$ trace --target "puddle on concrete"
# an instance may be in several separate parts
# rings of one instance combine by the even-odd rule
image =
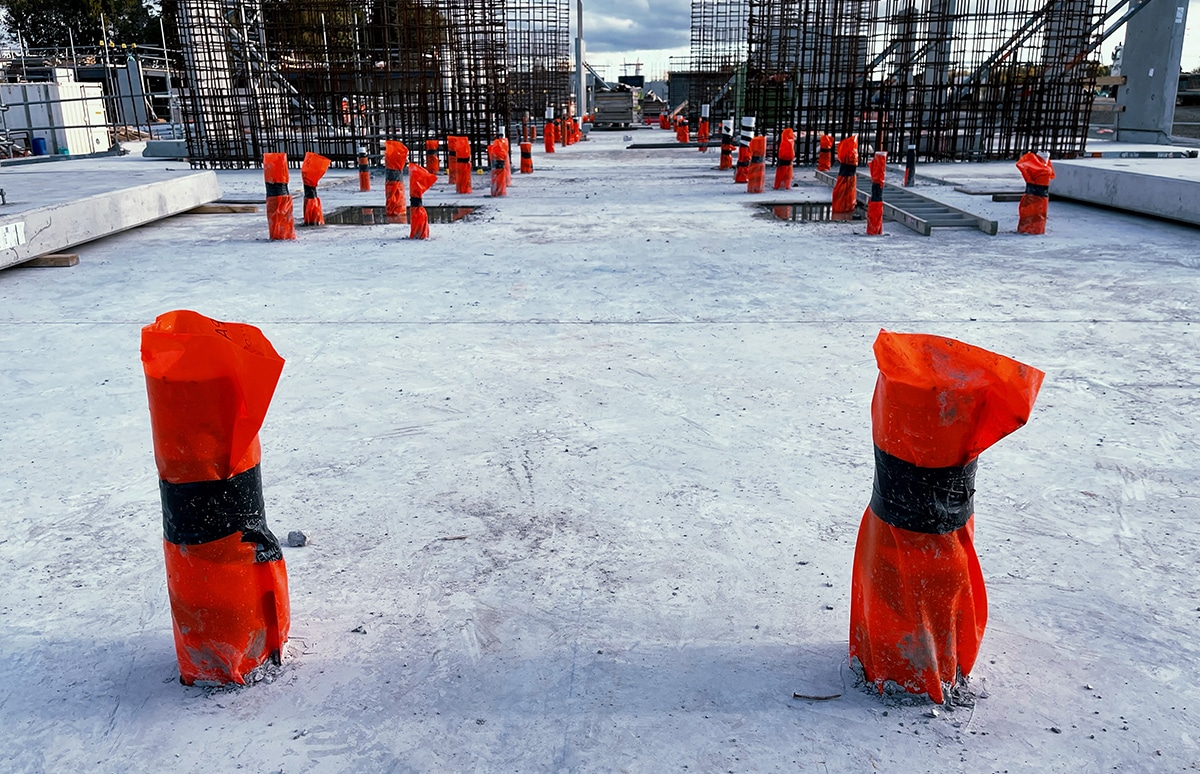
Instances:
[[[832,206],[830,202],[803,202],[791,204],[763,204],[757,205],[768,211],[776,219],[788,221],[801,221],[805,222],[832,221]]]
[[[386,216],[386,208],[381,206],[349,206],[335,209],[325,214],[326,225],[365,225],[404,224],[408,223],[406,210],[405,214],[397,216]],[[425,209],[430,223],[449,223],[463,219],[474,212],[478,208],[449,205],[426,205]]]

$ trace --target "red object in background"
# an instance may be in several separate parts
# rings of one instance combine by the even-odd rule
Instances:
[[[736,183],[747,183],[749,179],[749,173],[750,151],[749,147],[745,145],[739,145],[738,150],[734,181]]]
[[[403,173],[408,162],[408,149],[402,142],[394,140],[385,140],[385,163],[386,171],[385,186],[386,198],[385,207],[386,215],[396,217],[405,215],[406,204]]]
[[[365,148],[360,148],[357,159],[357,165],[359,180],[360,192],[369,192],[371,189],[370,179],[369,160]]]
[[[709,121],[705,118],[701,118],[698,125],[697,138],[699,145],[699,152],[707,152],[709,139]]]
[[[766,136],[760,135],[754,137],[750,143],[750,158],[747,179],[747,193],[763,193],[765,186],[765,168]]]
[[[520,172],[523,174],[528,174],[533,172],[532,146],[532,142],[522,142],[520,145]]]
[[[264,176],[266,188],[266,205],[270,240],[292,240],[296,238],[294,223],[293,201],[288,190],[289,172],[286,153],[264,153]]]
[[[850,620],[849,655],[860,662],[866,679],[882,692],[889,681],[914,694],[927,694],[935,703],[944,701],[944,689],[969,674],[976,659],[987,620],[986,590],[973,543],[973,505],[975,462],[981,452],[1026,423],[1044,376],[1039,370],[981,348],[938,336],[881,331],[873,346],[879,370],[871,411],[876,463],[874,492],[860,524],[854,558]]]
[[[1049,186],[1055,175],[1051,161],[1047,158],[1035,153],[1027,152],[1017,161],[1016,166],[1021,173],[1026,184],[1026,189],[1019,203],[1019,214],[1018,233],[1038,235],[1045,233],[1047,218]]]
[[[410,198],[408,216],[410,227],[410,239],[429,239],[428,214],[423,204],[423,196],[437,180],[437,176],[418,164],[410,164],[409,169]]]
[[[286,567],[280,546],[266,525],[261,488],[259,431],[285,362],[258,329],[245,324],[220,322],[188,310],[165,313],[142,329],[141,358],[145,374],[163,513],[164,552],[176,650],[182,683],[245,683],[247,674],[270,659],[279,664],[291,624]]]
[[[457,176],[458,166],[456,160],[458,143],[461,138],[458,136],[447,136],[446,140],[447,156],[446,167],[448,176],[448,180],[451,185],[457,186]]]
[[[857,136],[851,136],[842,140],[838,145],[838,158],[840,165],[838,176],[833,189],[831,219],[836,220],[848,220],[852,219],[857,200],[857,167],[858,159]]]
[[[555,154],[556,130],[553,122],[548,122],[544,125],[543,132],[544,151],[548,154]]]
[[[317,187],[320,180],[329,168],[331,161],[326,157],[308,151],[303,159],[301,167],[302,179],[304,190],[304,209],[303,224],[308,226],[325,224],[321,202],[317,194]]]
[[[819,147],[817,165],[817,171],[826,172],[830,170],[832,165],[832,156],[834,143],[833,137],[827,134],[822,134],[819,139]]]
[[[792,128],[784,128],[778,147],[774,184],[774,190],[786,190],[791,188],[793,179],[794,161],[795,156],[794,149],[795,133]]]
[[[440,161],[438,155],[440,142],[436,139],[428,139],[426,142],[426,148],[425,169],[435,175],[439,174],[440,166]]]
[[[872,184],[871,192],[867,207],[867,227],[866,234],[871,235],[881,235],[883,220],[883,188],[885,180],[887,157],[886,152],[876,152],[869,163],[869,167]]]

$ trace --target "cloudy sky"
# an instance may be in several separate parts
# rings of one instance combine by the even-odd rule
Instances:
[[[688,56],[690,44],[690,0],[584,0],[585,33],[588,62],[595,66],[604,76],[614,78],[625,73],[624,63],[641,62],[643,74],[654,76],[668,70],[668,61],[671,56]],[[1200,0],[1190,0],[1182,64],[1184,71],[1200,67]],[[1119,32],[1103,46],[1104,62],[1109,62],[1112,47],[1124,37]],[[573,5],[570,13],[576,13]]]

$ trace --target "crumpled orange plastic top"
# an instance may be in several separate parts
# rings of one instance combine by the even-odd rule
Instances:
[[[852,135],[838,143],[837,150],[837,158],[840,163],[857,166],[858,160],[858,142],[856,136]]]
[[[264,153],[264,178],[266,183],[271,184],[285,184],[289,182],[289,173],[287,155],[284,153]]]
[[[422,197],[429,188],[438,181],[438,176],[429,171],[422,166],[414,163],[409,163],[409,175],[410,197]]]
[[[302,181],[305,186],[315,187],[328,169],[331,163],[330,159],[321,155],[307,151],[301,165]]]
[[[403,170],[407,164],[408,152],[408,148],[402,142],[395,140],[385,140],[385,168],[393,170]]]
[[[1042,157],[1035,153],[1027,152],[1021,156],[1016,165],[1026,183],[1041,186],[1048,186],[1055,176],[1052,164],[1050,160]]]
[[[881,151],[875,153],[868,165],[872,182],[882,185],[885,181],[887,154]]]

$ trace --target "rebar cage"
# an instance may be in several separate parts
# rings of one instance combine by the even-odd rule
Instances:
[[[308,151],[319,153],[342,165],[353,165],[359,147],[377,156],[385,139],[398,139],[423,152],[425,141],[458,134],[470,138],[474,163],[482,164],[487,143],[546,104],[565,105],[569,95],[568,0],[179,0],[178,27],[186,80],[184,95],[189,156],[194,167],[237,168],[260,166],[264,152],[284,152],[295,163]]]

